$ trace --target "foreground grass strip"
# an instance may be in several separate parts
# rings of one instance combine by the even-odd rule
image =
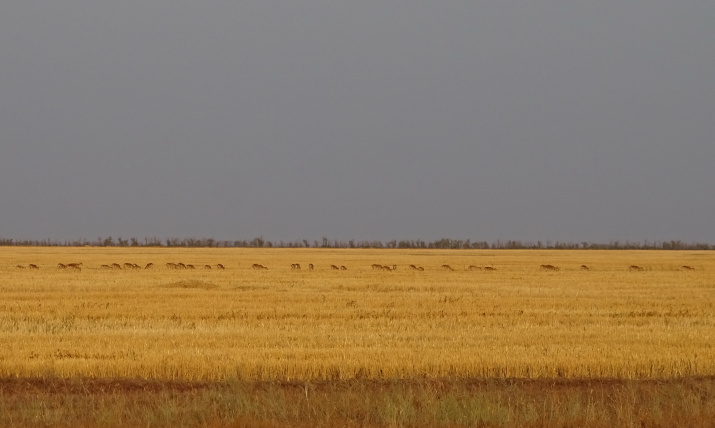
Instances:
[[[8,427],[61,426],[149,426],[153,427],[188,426],[226,427],[239,426],[326,426],[420,427],[435,426],[454,427],[471,426],[504,427],[574,426],[591,427],[628,426],[678,426],[709,427],[715,419],[715,376],[664,380],[568,379],[425,379],[270,382],[237,381],[208,382],[153,381],[129,379],[48,378],[0,378],[0,425]]]

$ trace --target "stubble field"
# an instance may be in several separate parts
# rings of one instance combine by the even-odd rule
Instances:
[[[338,421],[377,426],[420,425],[428,404],[440,400],[427,397],[418,407],[413,398],[395,406],[402,419],[383,409],[385,416],[374,419],[377,409],[369,406],[356,417],[337,410],[347,388],[366,388],[405,396],[404,385],[421,385],[431,391],[435,382],[471,386],[460,392],[464,398],[476,382],[508,382],[494,391],[509,390],[520,382],[575,383],[598,381],[616,385],[704,382],[699,388],[683,387],[703,403],[692,420],[715,414],[712,395],[715,370],[715,256],[709,252],[546,250],[403,250],[92,248],[0,248],[0,376],[6,384],[0,391],[0,406],[18,402],[18,418],[29,407],[21,398],[38,392],[18,385],[46,383],[97,385],[108,379],[152,385],[192,385],[185,390],[221,388],[253,388],[272,384],[284,399],[297,390],[293,413],[220,413],[201,420],[220,425],[248,417],[251,422],[290,424],[311,420],[310,426]],[[522,411],[508,417],[457,419],[466,412],[457,399],[452,417],[431,420],[454,425],[523,425],[544,422],[542,411]],[[295,409],[310,402],[311,390],[322,390],[335,406],[333,413],[313,419]],[[58,268],[58,264],[82,263],[80,269]],[[196,269],[167,267],[167,263],[193,265]],[[374,269],[374,263],[398,269]],[[142,269],[128,268],[125,263],[139,265]],[[255,263],[268,269],[253,269]]]

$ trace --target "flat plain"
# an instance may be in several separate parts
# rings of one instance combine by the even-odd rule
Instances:
[[[261,383],[302,385],[307,399],[310,386],[341,382],[383,385],[484,380],[503,382],[547,381],[679,382],[685,379],[712,379],[715,374],[715,253],[704,251],[488,250],[248,249],[221,248],[5,247],[0,248],[0,378],[39,380],[116,379],[135,382]],[[368,420],[376,426],[418,425],[389,419]],[[280,425],[305,420],[282,417]],[[57,267],[73,263],[81,264],[78,269]]]

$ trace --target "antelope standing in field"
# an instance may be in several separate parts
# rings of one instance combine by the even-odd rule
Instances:
[[[40,269],[38,268],[40,267],[35,264],[30,264],[27,266],[31,269]]]
[[[341,265],[340,268],[340,270],[347,270],[347,267],[343,265]]]
[[[255,263],[257,264],[253,264],[252,267],[255,270],[267,270],[268,268],[262,265]]]
[[[335,265],[331,265],[331,270],[339,270],[339,267]]]
[[[111,265],[103,264],[100,267],[100,269],[113,269],[113,267]]]
[[[454,271],[454,270],[450,265],[444,264],[441,267],[442,270],[450,271]]]
[[[482,269],[485,271],[496,271],[496,268],[488,266],[487,266]]]
[[[468,271],[472,271],[481,270],[482,268],[478,266],[474,265],[469,265],[467,269]]]
[[[310,271],[314,270],[314,266],[311,262],[309,265],[309,269]]]
[[[195,266],[191,264],[187,264],[186,267],[188,269],[195,269]]]
[[[384,269],[382,265],[378,264],[372,264],[372,269],[375,270],[382,270]]]
[[[144,269],[148,269],[153,268],[154,264],[150,262],[150,263],[147,264],[144,268]]]
[[[687,265],[684,265],[680,267],[684,270],[696,270],[692,267]]]
[[[581,270],[585,270],[587,271],[591,269],[586,265],[581,265],[580,268]]]
[[[301,268],[300,264],[296,263],[295,264],[291,264],[291,269],[294,270],[300,270]]]
[[[225,266],[219,263],[219,264],[216,265],[216,268],[222,270],[226,269],[225,268]]]
[[[631,265],[630,267],[629,265],[629,270],[632,271],[643,271],[644,269],[643,267],[635,265]]]
[[[543,264],[540,266],[542,270],[558,271],[561,269],[557,267],[556,266],[548,264]]]
[[[204,266],[204,269],[212,269],[212,266],[207,264]]]
[[[62,269],[66,269],[67,267],[68,266],[62,263],[58,263],[57,268]]]

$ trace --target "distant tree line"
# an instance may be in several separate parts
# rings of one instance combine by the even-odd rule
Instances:
[[[687,243],[680,240],[635,242],[631,241],[611,241],[607,243],[581,242],[542,241],[498,240],[490,242],[443,238],[435,241],[414,240],[366,241],[329,239],[324,236],[321,240],[275,241],[267,240],[262,237],[257,237],[250,240],[218,240],[211,238],[169,238],[164,240],[154,237],[144,238],[140,240],[134,237],[127,239],[110,237],[100,237],[95,240],[82,239],[61,241],[48,239],[38,240],[17,240],[0,237],[0,246],[55,246],[78,247],[90,246],[97,247],[197,247],[238,248],[353,248],[376,249],[585,249],[634,250],[715,250],[715,245],[703,243]]]

